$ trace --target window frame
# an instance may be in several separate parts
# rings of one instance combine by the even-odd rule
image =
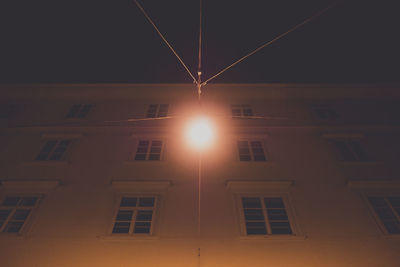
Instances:
[[[64,137],[58,137],[60,138],[54,137],[49,137],[42,140],[42,144],[40,149],[38,153],[36,155],[34,159],[35,162],[62,162],[66,161],[68,157],[75,142],[75,138],[66,136]],[[60,159],[56,160],[52,160],[51,158],[55,151],[61,141],[66,141],[64,140],[69,140],[70,142],[66,148]],[[57,142],[48,154],[47,153],[46,159],[38,159],[39,155],[42,154],[42,151],[49,141],[54,141],[52,140],[57,141]]]
[[[307,238],[300,225],[292,197],[291,196],[290,191],[294,183],[293,181],[287,180],[271,180],[267,181],[263,180],[250,180],[241,181],[235,180],[231,180],[226,182],[227,189],[232,193],[232,199],[234,204],[236,221],[238,226],[239,238],[247,240],[303,240]],[[293,234],[277,234],[255,235],[249,235],[247,234],[243,208],[242,203],[242,197],[278,197],[282,198],[289,221],[292,233]]]
[[[242,236],[250,238],[258,238],[263,237],[261,238],[276,237],[289,237],[296,236],[296,225],[294,224],[295,218],[293,217],[293,213],[290,209],[291,206],[289,201],[289,197],[287,193],[257,193],[253,194],[249,193],[245,193],[241,194],[236,194],[235,198],[239,209],[240,231]],[[263,199],[268,197],[281,198],[284,204],[285,209],[291,229],[292,233],[290,234],[272,234],[270,223],[266,211],[266,207]],[[261,205],[262,209],[267,233],[265,234],[248,234],[247,232],[246,223],[243,206],[242,199],[247,197],[254,198],[259,198],[261,201]]]
[[[258,163],[262,163],[271,162],[271,159],[269,151],[266,148],[265,140],[261,138],[237,138],[235,142],[236,158],[238,162],[245,163],[253,162]],[[253,149],[250,143],[255,141],[260,142],[262,146],[265,160],[259,161],[254,160],[254,154]],[[246,141],[248,146],[247,146],[250,152],[250,158],[252,158],[248,161],[243,160],[240,160],[240,154],[238,144],[239,141]]]
[[[83,103],[75,103],[77,104],[72,104],[69,108],[67,114],[66,112],[65,118],[69,120],[83,120],[88,118],[89,116],[89,115],[95,106],[95,104]],[[85,106],[90,106],[90,108],[89,110],[84,117],[79,117],[80,112],[81,113]],[[69,117],[69,115],[74,106],[77,106],[75,105],[80,105],[77,112],[76,112],[75,116]]]
[[[135,162],[160,162],[165,160],[164,154],[165,150],[166,142],[165,138],[160,137],[160,138],[155,137],[157,136],[144,137],[140,137],[140,136],[135,139],[137,139],[135,143],[133,151],[131,154],[130,161]],[[160,159],[158,160],[149,160],[151,148],[152,147],[153,141],[161,141],[162,143],[160,154]],[[149,146],[148,144],[147,150],[145,154],[145,159],[143,160],[136,160],[137,150],[138,150],[140,141],[149,141]]]
[[[160,199],[160,195],[156,194],[149,194],[121,193],[116,196],[113,214],[108,232],[109,236],[116,237],[151,237],[155,235],[156,229],[156,224],[158,220],[158,214],[160,203],[159,205]],[[135,233],[134,230],[136,220],[137,210],[148,210],[150,209],[145,207],[123,208],[123,210],[134,210],[131,221],[130,220],[131,225],[130,226],[129,233],[113,233],[114,226],[116,221],[117,213],[121,210],[120,203],[123,197],[134,197],[138,199],[140,198],[153,197],[155,198],[154,202],[154,206],[151,208],[153,212],[152,217],[150,231],[149,233]]]
[[[230,104],[231,117],[234,119],[235,118],[246,118],[250,117],[250,118],[255,116],[254,108],[249,104]],[[235,116],[233,113],[234,108],[235,108],[240,110],[240,114],[239,116]],[[244,109],[245,109],[248,108],[251,110],[251,115],[245,115]]]
[[[171,104],[167,103],[157,103],[153,104],[148,104],[144,115],[144,118],[148,118],[149,119],[154,118],[162,118],[169,117],[171,110]],[[152,105],[157,105],[156,112],[155,110],[155,115],[154,117],[150,117],[148,116],[150,107]],[[168,107],[168,109],[165,115],[166,116],[159,116],[159,112],[160,112],[161,105],[167,105]]]
[[[24,235],[27,233],[30,228],[37,213],[37,211],[42,201],[43,201],[44,195],[39,193],[31,193],[23,192],[25,193],[11,192],[6,192],[1,194],[0,201],[0,208],[1,210],[6,209],[12,209],[12,212],[8,216],[4,223],[0,228],[0,235],[15,235],[19,236]],[[37,201],[33,207],[29,207],[30,211],[30,213],[26,219],[25,219],[23,224],[21,228],[18,232],[5,232],[3,231],[13,215],[18,208],[20,206],[3,206],[2,204],[6,197],[37,197]]]

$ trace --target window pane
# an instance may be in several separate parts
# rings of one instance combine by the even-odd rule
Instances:
[[[248,235],[263,235],[267,234],[266,227],[264,222],[246,222],[246,230]]]
[[[152,220],[152,216],[153,212],[152,210],[139,210],[136,217],[136,222],[141,221],[150,221]]]
[[[332,140],[333,143],[339,152],[340,154],[340,159],[344,161],[355,161],[356,159],[353,154],[351,150],[350,150],[346,141],[342,140]]]
[[[76,117],[82,118],[86,117],[93,105],[89,104],[85,104],[81,110],[78,116]]]
[[[151,223],[152,222],[136,222],[135,225],[134,233],[150,233]]]
[[[3,202],[2,205],[5,206],[17,206],[21,198],[19,197],[6,197]]]
[[[24,206],[28,207],[33,206],[35,205],[38,199],[38,197],[23,197],[20,203],[20,206]]]
[[[12,220],[23,221],[25,221],[28,216],[29,216],[30,212],[30,210],[18,210],[20,209],[16,210],[13,216],[12,215]]]
[[[358,160],[363,161],[367,161],[368,159],[368,157],[366,153],[359,142],[360,141],[353,140],[348,142],[350,143],[349,144],[352,149],[354,154],[357,159]]]
[[[5,221],[8,217],[11,212],[11,210],[0,210],[0,219],[1,221]]]
[[[264,215],[262,211],[262,209],[244,209],[244,214],[246,222],[247,221],[264,221]]]
[[[169,105],[170,104],[161,104],[159,109],[158,116],[159,117],[166,117],[168,115]]]
[[[116,222],[114,225],[112,233],[129,233],[130,224],[132,223],[129,222]]]
[[[268,208],[266,209],[273,208],[284,208],[284,204],[282,198],[268,197],[266,197],[265,199],[264,197],[265,205]]]
[[[149,197],[147,198],[140,198],[139,201],[139,206],[142,207],[152,207],[154,206],[155,198],[153,197]]]
[[[137,202],[137,198],[135,197],[123,197],[122,199],[121,197],[120,207],[135,207]]]
[[[21,229],[24,223],[25,222],[9,222],[6,227],[5,226],[4,232],[14,233],[18,233]]]
[[[261,202],[259,198],[255,197],[244,197],[243,199],[242,197],[242,202],[243,208],[261,208]]]
[[[148,111],[146,115],[147,118],[155,118],[156,116],[156,114],[158,106],[157,104],[153,104],[149,105]]]
[[[71,108],[68,114],[67,113],[67,118],[74,118],[78,112],[80,108],[81,105],[79,104],[74,104]]]
[[[130,221],[132,220],[133,212],[134,211],[119,210],[116,217],[116,221]]]
[[[289,222],[270,222],[270,225],[272,234],[292,234],[291,228]]]

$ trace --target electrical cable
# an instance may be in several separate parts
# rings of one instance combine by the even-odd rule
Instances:
[[[133,0],[138,7],[142,12],[144,15],[154,28],[158,34],[174,54],[186,70],[190,76],[193,80],[193,82],[197,84],[196,78],[195,78],[186,65],[177,53],[169,43],[163,35],[159,30],[155,24],[148,15],[143,8],[138,2],[137,0]]]
[[[205,86],[208,82],[212,80],[226,71],[239,63],[257,52],[266,47],[290,33],[294,31],[304,25],[320,16],[327,11],[336,5],[336,4],[341,1],[336,1],[324,9],[319,11],[313,15],[302,22],[298,24],[289,30],[279,35],[266,43],[265,43],[246,55],[242,57],[230,65],[226,67],[219,72],[202,83],[201,82],[201,86]]]

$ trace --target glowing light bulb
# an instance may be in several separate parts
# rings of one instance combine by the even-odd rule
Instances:
[[[214,132],[211,123],[205,118],[201,117],[195,119],[189,123],[188,124],[185,132],[186,134],[186,138],[189,145],[190,146],[198,150],[203,150],[210,147],[212,144],[214,140]]]

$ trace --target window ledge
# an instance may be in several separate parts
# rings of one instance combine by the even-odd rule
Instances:
[[[156,181],[158,180],[153,181],[123,180],[118,181],[116,181],[118,180],[112,181],[112,186],[115,190],[119,191],[123,191],[133,193],[137,192],[138,193],[149,193],[158,194],[156,193],[162,194],[166,192],[171,185],[171,181]]]
[[[159,236],[151,235],[132,235],[123,234],[119,235],[115,234],[109,234],[107,235],[99,236],[98,238],[105,240],[118,241],[144,241],[157,240],[161,238]]]
[[[289,191],[290,187],[295,183],[292,181],[269,181],[261,180],[259,181],[227,181],[226,184],[227,188],[231,191],[235,193],[244,193],[248,192],[253,193],[262,192],[266,192],[270,190],[277,191],[281,192],[281,191],[285,192]]]
[[[133,160],[129,160],[127,161],[123,161],[123,164],[126,165],[135,165],[144,164],[142,165],[151,164],[166,164],[166,161],[164,160],[147,160],[139,161]]]
[[[383,162],[381,161],[338,161],[339,164],[343,166],[372,166],[383,165]]]
[[[348,187],[355,190],[395,190],[399,190],[400,188],[400,180],[352,180],[348,181]]]
[[[265,240],[284,241],[297,241],[306,240],[307,238],[307,236],[303,235],[262,235],[258,236],[254,235],[256,236],[241,236],[240,240]]]
[[[28,166],[67,166],[71,164],[71,162],[64,160],[60,161],[48,160],[36,160],[34,161],[27,161],[22,163],[23,165]]]
[[[3,180],[2,179],[0,188],[5,190],[14,191],[26,191],[38,193],[46,193],[51,190],[55,189],[60,183],[60,181],[56,180]]]

